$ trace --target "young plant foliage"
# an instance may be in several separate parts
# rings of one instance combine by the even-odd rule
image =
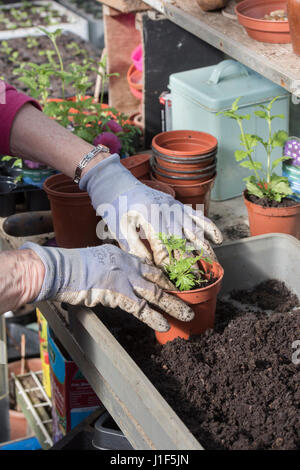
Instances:
[[[167,235],[163,233],[159,233],[158,237],[167,249],[169,257],[169,262],[164,265],[165,271],[169,278],[181,292],[191,290],[200,285],[208,282],[204,272],[200,269],[196,267],[198,262],[202,260],[212,264],[212,261],[208,258],[203,256],[203,250],[199,256],[188,256],[188,253],[194,250],[193,246],[188,246],[187,240],[174,235]]]
[[[289,135],[283,130],[272,132],[272,123],[274,119],[284,119],[284,114],[271,115],[273,105],[279,97],[275,97],[267,106],[260,105],[258,110],[254,111],[255,116],[265,121],[268,129],[268,139],[266,140],[257,135],[245,133],[243,121],[252,119],[250,114],[244,115],[238,114],[240,97],[234,101],[230,110],[217,113],[235,121],[241,130],[240,141],[241,148],[235,152],[235,158],[239,165],[250,170],[253,174],[245,178],[248,193],[261,198],[266,198],[271,201],[281,202],[283,199],[293,194],[287,177],[279,176],[273,171],[284,161],[291,158],[284,156],[277,159],[272,163],[272,154],[274,149],[278,147],[283,147]],[[264,170],[261,162],[255,161],[253,156],[255,149],[258,145],[262,145],[265,149],[267,160],[267,169]]]

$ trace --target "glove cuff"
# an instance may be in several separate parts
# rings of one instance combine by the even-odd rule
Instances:
[[[80,189],[88,192],[91,199],[93,207],[97,210],[97,208],[100,204],[107,203],[113,203],[120,195],[136,185],[141,183],[121,164],[119,155],[114,154],[99,163],[84,175],[79,184]]]
[[[76,250],[70,250],[47,247],[41,247],[41,246],[31,242],[27,242],[21,246],[20,249],[29,249],[34,251],[39,256],[43,263],[45,268],[45,274],[43,283],[39,295],[32,302],[36,302],[55,298],[56,294],[63,291],[65,285],[68,285],[72,269],[71,268],[71,263],[68,261],[73,258],[69,256]]]

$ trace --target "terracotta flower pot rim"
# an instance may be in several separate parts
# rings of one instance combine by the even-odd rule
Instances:
[[[217,266],[217,268],[219,271],[218,278],[214,283],[209,285],[209,286],[191,290],[185,291],[167,290],[166,292],[170,293],[175,295],[179,293],[184,295],[185,293],[190,295],[194,293],[197,294],[202,292],[206,292],[213,289],[219,285],[221,283],[224,276],[224,270],[220,263],[216,262],[218,261],[213,261],[213,265]]]
[[[136,90],[141,91],[143,90],[143,85],[141,82],[140,84],[133,81],[132,82],[132,77],[134,74],[138,74],[142,75],[142,73],[136,68],[134,63],[132,63],[129,68],[127,74],[127,80],[130,87]]]
[[[177,191],[178,190],[183,190],[185,191],[189,189],[196,189],[203,186],[212,184],[214,181],[216,177],[217,173],[215,173],[213,177],[208,180],[203,181],[195,184],[188,185],[182,186],[184,185],[178,185],[171,183],[165,183],[167,184]],[[156,181],[160,182],[160,181],[156,179],[154,174],[152,172],[151,177],[154,181]]]
[[[243,12],[247,6],[251,7],[263,5],[264,6],[269,3],[275,3],[282,4],[287,3],[281,0],[273,0],[269,1],[263,0],[243,0],[238,3],[235,7],[235,11],[239,16],[243,17],[247,20],[254,20],[255,22],[259,22],[265,24],[275,23],[278,24],[288,24],[288,20],[279,20],[275,22],[270,20],[263,19],[257,18],[244,14],[243,13]]]
[[[75,187],[71,184],[73,180],[67,176],[60,173],[60,174],[53,175],[47,178],[43,184],[43,188],[47,193],[53,197],[60,198],[60,199],[64,197],[68,199],[76,199],[89,198],[88,193],[83,191],[73,192],[67,193],[69,192],[64,192],[57,190],[52,187],[55,183],[60,184],[58,183],[65,184],[64,188],[65,186]]]
[[[206,154],[200,155],[198,155],[193,157],[177,156],[179,157],[172,156],[170,157],[159,152],[156,149],[152,148],[152,152],[153,152],[155,158],[158,158],[170,163],[185,164],[191,164],[202,163],[217,155],[218,148],[217,148],[213,151]]]
[[[158,181],[143,179],[141,179],[140,182],[152,188],[170,195],[175,198],[176,194],[174,189],[169,185],[166,183]],[[157,186],[159,187],[154,187]]]
[[[264,0],[244,0],[235,7],[235,11],[237,15],[239,23],[244,26],[250,36],[259,41],[276,43],[291,43],[289,21],[271,21],[247,15],[248,8],[252,9],[261,7],[265,7],[269,4],[278,4],[277,9],[281,9],[286,2],[279,0],[274,0],[267,2]]]
[[[151,155],[149,154],[139,154],[135,155],[121,159],[121,163],[129,170],[131,170],[149,161],[151,157]]]
[[[170,131],[162,132],[156,135],[152,140],[152,148],[159,152],[160,154],[175,157],[192,156],[190,157],[203,155],[216,149],[218,144],[217,139],[211,134],[199,131],[179,130],[174,131]],[[198,144],[199,148],[191,151],[173,150],[167,147],[162,146],[160,142],[162,138],[166,138],[168,137],[172,138],[179,143],[188,143],[189,139],[193,138],[199,142]],[[208,139],[211,143],[207,144],[207,148],[203,145],[205,144],[204,140],[201,146],[201,136],[203,140],[204,139]]]
[[[295,200],[295,205],[287,207],[264,207],[260,205],[250,201],[247,197],[247,192],[246,189],[243,193],[244,202],[247,208],[258,214],[270,217],[289,217],[296,214],[300,212],[300,201],[298,204]]]
[[[172,168],[167,168],[162,166],[153,159],[153,161],[151,158],[150,163],[154,169],[158,168],[160,170],[164,170],[169,177],[169,173],[193,175],[196,173],[200,175],[205,175],[216,169],[217,160],[216,158],[214,163],[208,166],[202,168],[189,170],[176,170]],[[186,178],[182,178],[179,179],[192,179],[190,178]]]
[[[215,169],[217,168],[215,166],[213,170],[213,171],[201,174],[200,176],[182,177],[170,175],[167,175],[158,170],[154,167],[152,167],[152,171],[156,174],[160,175],[160,176],[171,180],[178,181],[196,181],[204,178],[209,177],[215,174],[216,173]]]

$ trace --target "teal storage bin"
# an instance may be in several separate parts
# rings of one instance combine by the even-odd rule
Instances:
[[[249,176],[249,171],[239,166],[235,159],[234,154],[236,150],[240,149],[240,132],[236,122],[223,116],[218,116],[217,112],[230,109],[233,102],[236,98],[241,97],[240,104],[241,114],[252,114],[259,104],[266,104],[276,96],[280,96],[273,106],[272,114],[285,114],[285,119],[273,119],[273,130],[284,130],[289,131],[289,94],[286,90],[270,81],[236,61],[232,60],[225,60],[214,66],[205,67],[174,74],[170,76],[169,85],[172,98],[172,110],[173,130],[196,130],[210,133],[216,137],[219,143],[218,152],[217,176],[211,196],[213,200],[225,200],[241,195],[245,187],[244,177]],[[253,116],[250,121],[244,121],[246,132],[260,135],[267,140],[268,133],[267,124],[260,118]],[[259,145],[255,152],[255,159],[259,161],[266,167],[266,155],[263,147]],[[282,149],[278,148],[273,152],[273,159],[278,158],[282,155]]]

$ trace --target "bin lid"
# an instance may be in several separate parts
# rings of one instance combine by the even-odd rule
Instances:
[[[171,92],[175,91],[192,100],[209,111],[216,112],[230,108],[236,98],[241,97],[239,104],[242,107],[251,104],[255,105],[258,103],[266,102],[276,96],[285,96],[289,94],[284,88],[275,84],[249,68],[238,62],[233,60],[225,60],[214,66],[204,67],[170,75],[170,81],[169,85]]]

